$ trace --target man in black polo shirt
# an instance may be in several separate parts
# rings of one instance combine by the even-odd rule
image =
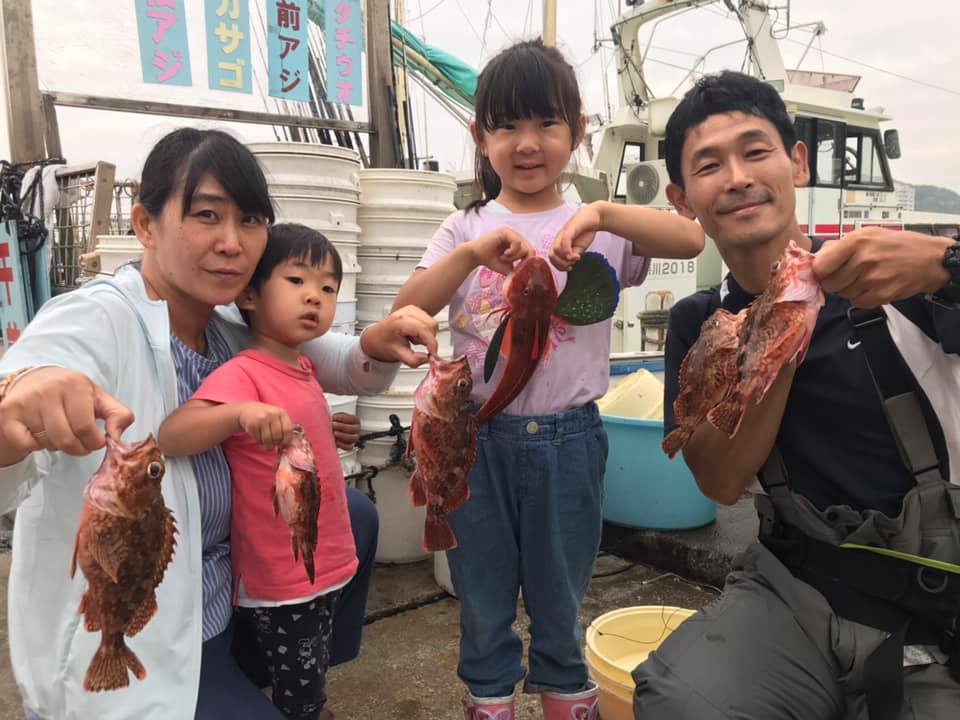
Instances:
[[[761,404],[750,403],[738,433],[731,439],[706,422],[698,427],[682,453],[703,492],[720,503],[733,504],[760,474],[779,477],[790,490],[770,494],[777,512],[761,513],[768,534],[746,550],[720,599],[683,624],[634,673],[636,719],[667,718],[671,720],[748,719],[944,718],[960,715],[960,673],[947,667],[949,652],[925,636],[922,646],[902,637],[862,622],[875,617],[873,602],[846,591],[844,564],[857,551],[838,548],[850,541],[960,563],[960,497],[944,479],[960,480],[960,314],[954,303],[960,299],[960,249],[951,239],[868,228],[827,244],[805,237],[795,219],[795,189],[809,182],[808,156],[777,92],[767,84],[736,72],[704,77],[684,98],[667,124],[666,149],[670,200],[681,214],[699,220],[731,270],[720,288],[683,299],[672,309],[666,347],[665,434],[676,426],[672,405],[679,392],[678,369],[704,321],[718,306],[737,313],[765,289],[771,268],[790,240],[817,254],[813,267],[827,294],[804,363],[785,367]],[[888,330],[917,383],[935,468],[907,469],[871,370],[861,337],[848,315],[849,308],[884,307]],[[872,594],[872,575],[897,578],[919,566],[902,563],[890,571],[867,572],[863,583]],[[873,569],[874,552],[865,552],[851,567]],[[921,503],[920,483],[930,492]]]

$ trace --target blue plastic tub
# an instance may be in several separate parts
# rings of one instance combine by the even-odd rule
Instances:
[[[604,519],[615,524],[635,528],[658,529],[683,529],[699,527],[712,522],[716,515],[716,505],[700,492],[690,472],[680,456],[670,461],[660,448],[663,432],[663,421],[603,415],[602,419],[609,439],[609,452],[605,476],[606,494],[603,510]]]

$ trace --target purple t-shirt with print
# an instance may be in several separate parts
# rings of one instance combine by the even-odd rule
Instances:
[[[587,326],[573,326],[553,317],[545,355],[527,386],[504,411],[509,414],[526,416],[549,414],[579,407],[602,396],[608,389],[611,320]],[[451,299],[449,306],[449,319],[455,356],[468,356],[473,375],[473,400],[483,403],[495,390],[506,365],[502,357],[489,384],[483,382],[483,365],[489,343],[500,321],[500,315],[491,312],[506,306],[501,292],[505,277],[481,266],[470,274]],[[489,203],[477,211],[458,211],[448,217],[434,235],[418,267],[427,268],[451,252],[456,246],[502,226],[509,227],[525,237],[542,257],[548,257],[555,235],[580,208],[567,203],[553,210],[526,214],[511,213],[498,203]],[[649,268],[649,257],[633,256],[631,244],[619,236],[600,232],[588,250],[603,254],[614,269],[623,287],[640,285]],[[558,293],[563,291],[567,275],[551,266]]]

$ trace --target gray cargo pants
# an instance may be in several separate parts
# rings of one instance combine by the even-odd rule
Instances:
[[[633,675],[637,686],[633,710],[636,720],[866,720],[867,712],[863,690],[863,663],[885,635],[881,631],[837,617],[819,592],[796,578],[759,542],[752,544],[741,557],[720,598],[680,625]],[[960,718],[960,687],[943,664],[904,667],[904,703],[899,718],[925,720]]]

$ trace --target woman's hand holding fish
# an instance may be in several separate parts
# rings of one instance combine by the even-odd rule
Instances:
[[[907,231],[894,231],[877,227],[867,227],[850,233],[837,240],[826,242],[814,259],[813,269],[826,291],[835,293],[848,300],[855,307],[875,307],[922,293],[934,293],[948,283],[949,275],[942,265],[945,249],[954,242],[951,238],[933,236]]]
[[[602,229],[602,219],[597,205],[592,203],[584,206],[567,221],[554,240],[549,257],[550,261],[557,269],[565,272],[570,270],[580,259],[582,255],[590,246],[593,242],[597,231]]]
[[[409,305],[397,309],[383,320],[367,328],[361,335],[361,348],[370,357],[383,362],[402,362],[411,367],[417,367],[427,362],[429,358],[428,354],[414,351],[410,345],[420,345],[425,346],[429,354],[436,355],[438,351],[436,336],[438,329],[437,321],[417,306]]]
[[[361,430],[361,425],[360,420],[357,416],[345,413],[337,413],[332,416],[332,427],[336,445],[340,450],[348,451],[354,448],[360,436]]]
[[[475,238],[468,243],[477,267],[483,265],[496,272],[506,275],[512,271],[516,262],[536,254],[532,245],[521,235],[511,228],[501,227],[495,230]]]
[[[286,412],[279,407],[263,403],[241,403],[238,408],[237,422],[243,432],[248,434],[267,451],[288,445],[292,441],[294,424]]]
[[[66,369],[50,367],[32,371],[16,381],[0,402],[0,468],[22,461],[31,452],[43,449],[81,456],[104,447],[105,439],[96,422],[98,418],[104,421],[106,432],[118,440],[125,428],[133,422],[133,413],[113,397],[97,386],[87,376]]]

